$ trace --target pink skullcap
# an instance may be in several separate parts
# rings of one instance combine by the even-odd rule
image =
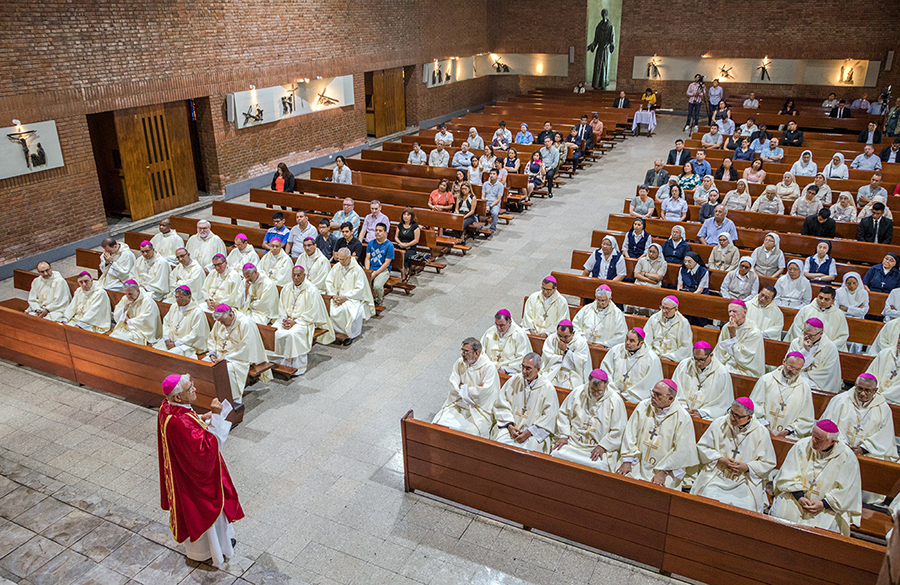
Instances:
[[[822,419],[816,423],[816,426],[827,433],[838,433],[839,429],[837,425],[832,421],[828,419]]]
[[[152,245],[152,242],[148,240],[145,240],[140,243],[140,245],[141,247],[149,245]]]
[[[176,290],[180,290],[185,291],[188,293],[190,293],[192,292],[188,285],[181,285],[176,288]]]
[[[229,305],[225,304],[221,304],[217,305],[214,312],[219,313],[224,313],[229,312],[231,311],[231,307]]]
[[[573,324],[571,320],[567,319],[564,319],[559,322],[558,326],[562,326],[573,327]]]
[[[598,368],[591,371],[590,377],[603,381],[608,381],[608,376],[606,371]]]
[[[249,240],[248,239],[246,235],[242,233],[240,233],[235,236],[235,239],[241,239],[245,241]]]
[[[738,299],[734,299],[729,302],[729,304],[735,304],[743,307],[746,308],[746,303],[742,300]]]
[[[749,397],[740,397],[735,400],[749,410],[754,411],[755,409],[754,403],[752,401]]]
[[[824,327],[823,322],[819,319],[814,317],[807,320],[806,323],[816,328],[818,328],[823,329]]]
[[[639,327],[633,327],[632,329],[642,340],[645,339],[646,335],[644,329]]]
[[[502,309],[497,311],[496,315],[500,315],[504,316],[508,318],[511,318],[511,312],[506,309]]]
[[[791,352],[786,355],[786,358],[791,357],[795,357],[805,361],[805,358],[802,353],[796,351],[792,352]]]
[[[859,378],[858,379],[862,378],[863,379],[870,379],[877,383],[877,378],[873,375],[870,373],[866,372],[857,377]]]
[[[175,389],[181,380],[181,376],[177,374],[171,374],[164,379],[162,383],[162,387],[163,393],[167,396]]]
[[[699,341],[693,345],[693,349],[712,349],[710,344],[704,341]]]
[[[83,275],[91,276],[89,272],[85,271],[83,271],[77,275],[79,276],[77,277],[85,276]]]
[[[310,237],[306,237],[305,239],[304,237],[304,242],[309,240],[310,241],[315,241],[314,238]]]
[[[661,381],[673,390],[677,392],[678,388],[676,383],[673,380],[669,379],[664,379]]]
[[[124,281],[124,284],[128,284],[136,286],[138,286],[138,284],[135,280],[131,279]]]
[[[663,301],[670,301],[674,303],[677,307],[679,304],[679,300],[674,296],[669,295],[671,296],[668,296],[664,297]]]
[[[252,270],[256,268],[254,264],[247,262],[249,263],[244,264],[242,268],[242,270]]]
[[[602,284],[598,286],[596,290],[604,290],[608,292],[612,292],[610,287],[609,286],[605,284]]]
[[[555,284],[557,283],[557,280],[552,276],[547,276],[542,280],[551,282]]]

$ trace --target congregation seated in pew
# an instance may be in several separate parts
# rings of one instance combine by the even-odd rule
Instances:
[[[207,343],[207,354],[203,359],[214,364],[222,361],[226,362],[232,394],[232,403],[241,404],[249,372],[252,365],[267,362],[262,338],[256,323],[248,316],[224,304],[217,306],[212,314],[214,321]],[[267,371],[260,376],[260,381],[267,383],[271,380],[271,372]]]
[[[181,285],[174,290],[174,303],[170,307],[162,322],[162,335],[160,340],[154,344],[155,348],[191,358],[196,358],[198,354],[207,352],[210,330],[206,314],[193,296],[191,289],[185,285]]]
[[[306,276],[306,272],[302,264],[292,267],[291,284],[283,287],[279,299],[279,315],[274,324],[275,332],[275,348],[268,356],[275,362],[295,369],[294,376],[303,374],[307,371],[308,354],[311,350],[317,328],[327,330],[320,339],[320,343],[326,344],[334,342],[333,326],[320,291]]]

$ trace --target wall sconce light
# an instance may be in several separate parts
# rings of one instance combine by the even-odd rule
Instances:
[[[252,85],[249,85],[250,90],[256,90],[256,86],[251,84]]]
[[[713,56],[708,52],[703,54],[702,53],[701,58],[707,59],[705,58],[710,58]]]

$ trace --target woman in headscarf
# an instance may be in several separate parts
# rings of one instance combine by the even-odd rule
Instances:
[[[696,186],[693,193],[693,205],[701,206],[708,201],[708,194],[710,190],[717,189],[712,175],[705,175],[702,179],[700,185]]]
[[[517,134],[514,140],[515,144],[529,145],[534,143],[534,136],[529,130],[528,124],[522,123],[520,126],[520,130]]]
[[[701,258],[696,252],[691,251],[686,253],[680,271],[679,269],[677,290],[685,292],[694,292],[702,294],[709,294],[709,273]]]
[[[476,127],[470,127],[468,136],[465,142],[468,142],[469,148],[471,150],[475,149],[480,150],[484,149],[484,142],[483,138],[479,135]]]
[[[740,252],[727,233],[721,233],[718,239],[718,245],[714,246],[710,255],[707,267],[712,270],[731,271],[737,267],[740,256]]]
[[[800,197],[800,190],[799,186],[795,180],[794,175],[790,172],[784,172],[782,181],[775,185],[776,193],[783,201],[794,201]]]
[[[677,225],[672,227],[671,237],[664,242],[663,247],[663,251],[664,257],[667,263],[682,264],[685,254],[691,250],[686,240],[686,232],[682,226]]]
[[[817,199],[815,189],[805,189],[802,196],[793,203],[790,213],[791,216],[805,217],[817,214],[819,210],[823,207],[822,202]]]
[[[739,179],[735,189],[728,192],[722,202],[722,203],[728,210],[749,211],[752,204],[752,199],[749,190],[749,183],[744,179]]]
[[[627,267],[622,253],[620,252],[616,239],[610,235],[606,235],[601,242],[601,246],[590,256],[583,266],[584,270],[582,275],[591,277],[617,281],[622,281],[627,275]]]
[[[784,214],[784,205],[781,199],[778,195],[776,186],[768,185],[765,188],[762,196],[758,197],[751,208],[751,211],[776,215]]]
[[[759,276],[777,278],[783,274],[785,270],[785,258],[783,253],[780,249],[780,236],[776,233],[769,233],[765,236],[763,245],[756,248],[751,255],[754,269]],[[802,277],[802,263],[800,263],[801,275]]]
[[[804,276],[814,284],[829,285],[837,278],[836,263],[830,255],[832,246],[830,242],[826,240],[820,240],[817,245],[815,254],[805,259],[804,266]]]
[[[635,259],[641,257],[645,252],[647,245],[653,241],[650,234],[646,232],[646,219],[639,217],[634,219],[632,228],[626,235],[623,250],[625,257]]]
[[[668,267],[663,254],[663,248],[658,244],[652,243],[648,245],[646,253],[638,259],[634,269],[634,276],[636,284],[647,286],[660,287],[666,273]]]
[[[848,168],[844,162],[844,155],[841,153],[835,153],[832,159],[824,169],[823,173],[826,179],[834,179],[847,180],[849,177],[849,172]]]
[[[812,291],[810,283],[803,275],[803,264],[798,260],[795,259],[790,261],[786,273],[777,280],[775,286],[777,292],[775,302],[780,307],[799,309],[809,304],[812,300]]]
[[[698,222],[703,223],[708,219],[714,216],[715,207],[720,203],[719,191],[716,189],[711,189],[708,194],[708,199],[706,203],[702,205],[698,215]]]
[[[723,298],[732,299],[738,299],[746,301],[752,300],[759,293],[759,277],[753,269],[753,262],[751,258],[747,257],[741,258],[737,267],[732,270],[724,277],[721,288],[720,293]]]
[[[737,181],[739,177],[737,172],[733,165],[732,159],[729,157],[725,157],[722,163],[715,172],[714,179],[729,181]]]
[[[691,190],[696,188],[701,181],[700,177],[694,170],[692,163],[689,161],[684,163],[683,167],[683,171],[679,176],[679,184],[682,189],[687,189]]]
[[[807,176],[814,177],[818,172],[818,166],[812,159],[812,150],[804,150],[801,154],[800,158],[792,165],[791,172],[795,177],[802,176]]]
[[[887,205],[886,198],[882,195],[876,195],[857,213],[857,221],[862,221],[863,219],[872,215],[872,209],[875,203],[879,202],[882,203],[885,207],[883,216],[890,219],[893,219],[891,210]]]
[[[831,217],[834,221],[839,222],[858,223],[857,209],[853,201],[851,192],[844,191],[839,194],[837,203],[833,205],[829,208],[831,212]]]
[[[865,319],[869,309],[869,295],[862,283],[862,279],[857,272],[847,272],[843,278],[843,283],[836,293],[835,303],[842,312],[843,310],[848,318]],[[863,345],[858,343],[848,343],[847,348],[849,352],[860,354],[864,354]],[[884,306],[887,308],[887,301]]]
[[[817,173],[813,182],[809,184],[804,188],[804,192],[813,186],[816,186],[818,190],[816,197],[824,206],[831,205],[833,196],[830,186],[827,183],[825,176],[821,173]]]
[[[867,291],[872,292],[882,292],[888,294],[894,289],[900,286],[900,272],[897,268],[897,264],[900,259],[900,255],[892,252],[886,255],[881,263],[870,268],[863,279],[863,283]]]

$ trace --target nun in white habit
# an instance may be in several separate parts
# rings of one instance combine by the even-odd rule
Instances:
[[[854,272],[849,272],[844,275],[842,286],[837,290],[835,304],[845,313],[847,318],[853,318],[864,319],[868,313],[869,307],[869,295],[862,283],[862,279],[858,273]],[[848,351],[854,353],[863,354],[863,345],[856,343],[848,343]]]
[[[787,273],[779,278],[776,282],[775,287],[777,292],[775,302],[778,306],[782,307],[799,309],[809,304],[812,300],[812,290],[810,282],[803,274],[803,263],[795,259],[788,264]]]
[[[795,177],[804,176],[814,177],[818,172],[818,167],[812,158],[812,150],[804,150],[798,160],[791,166],[791,172]]]

